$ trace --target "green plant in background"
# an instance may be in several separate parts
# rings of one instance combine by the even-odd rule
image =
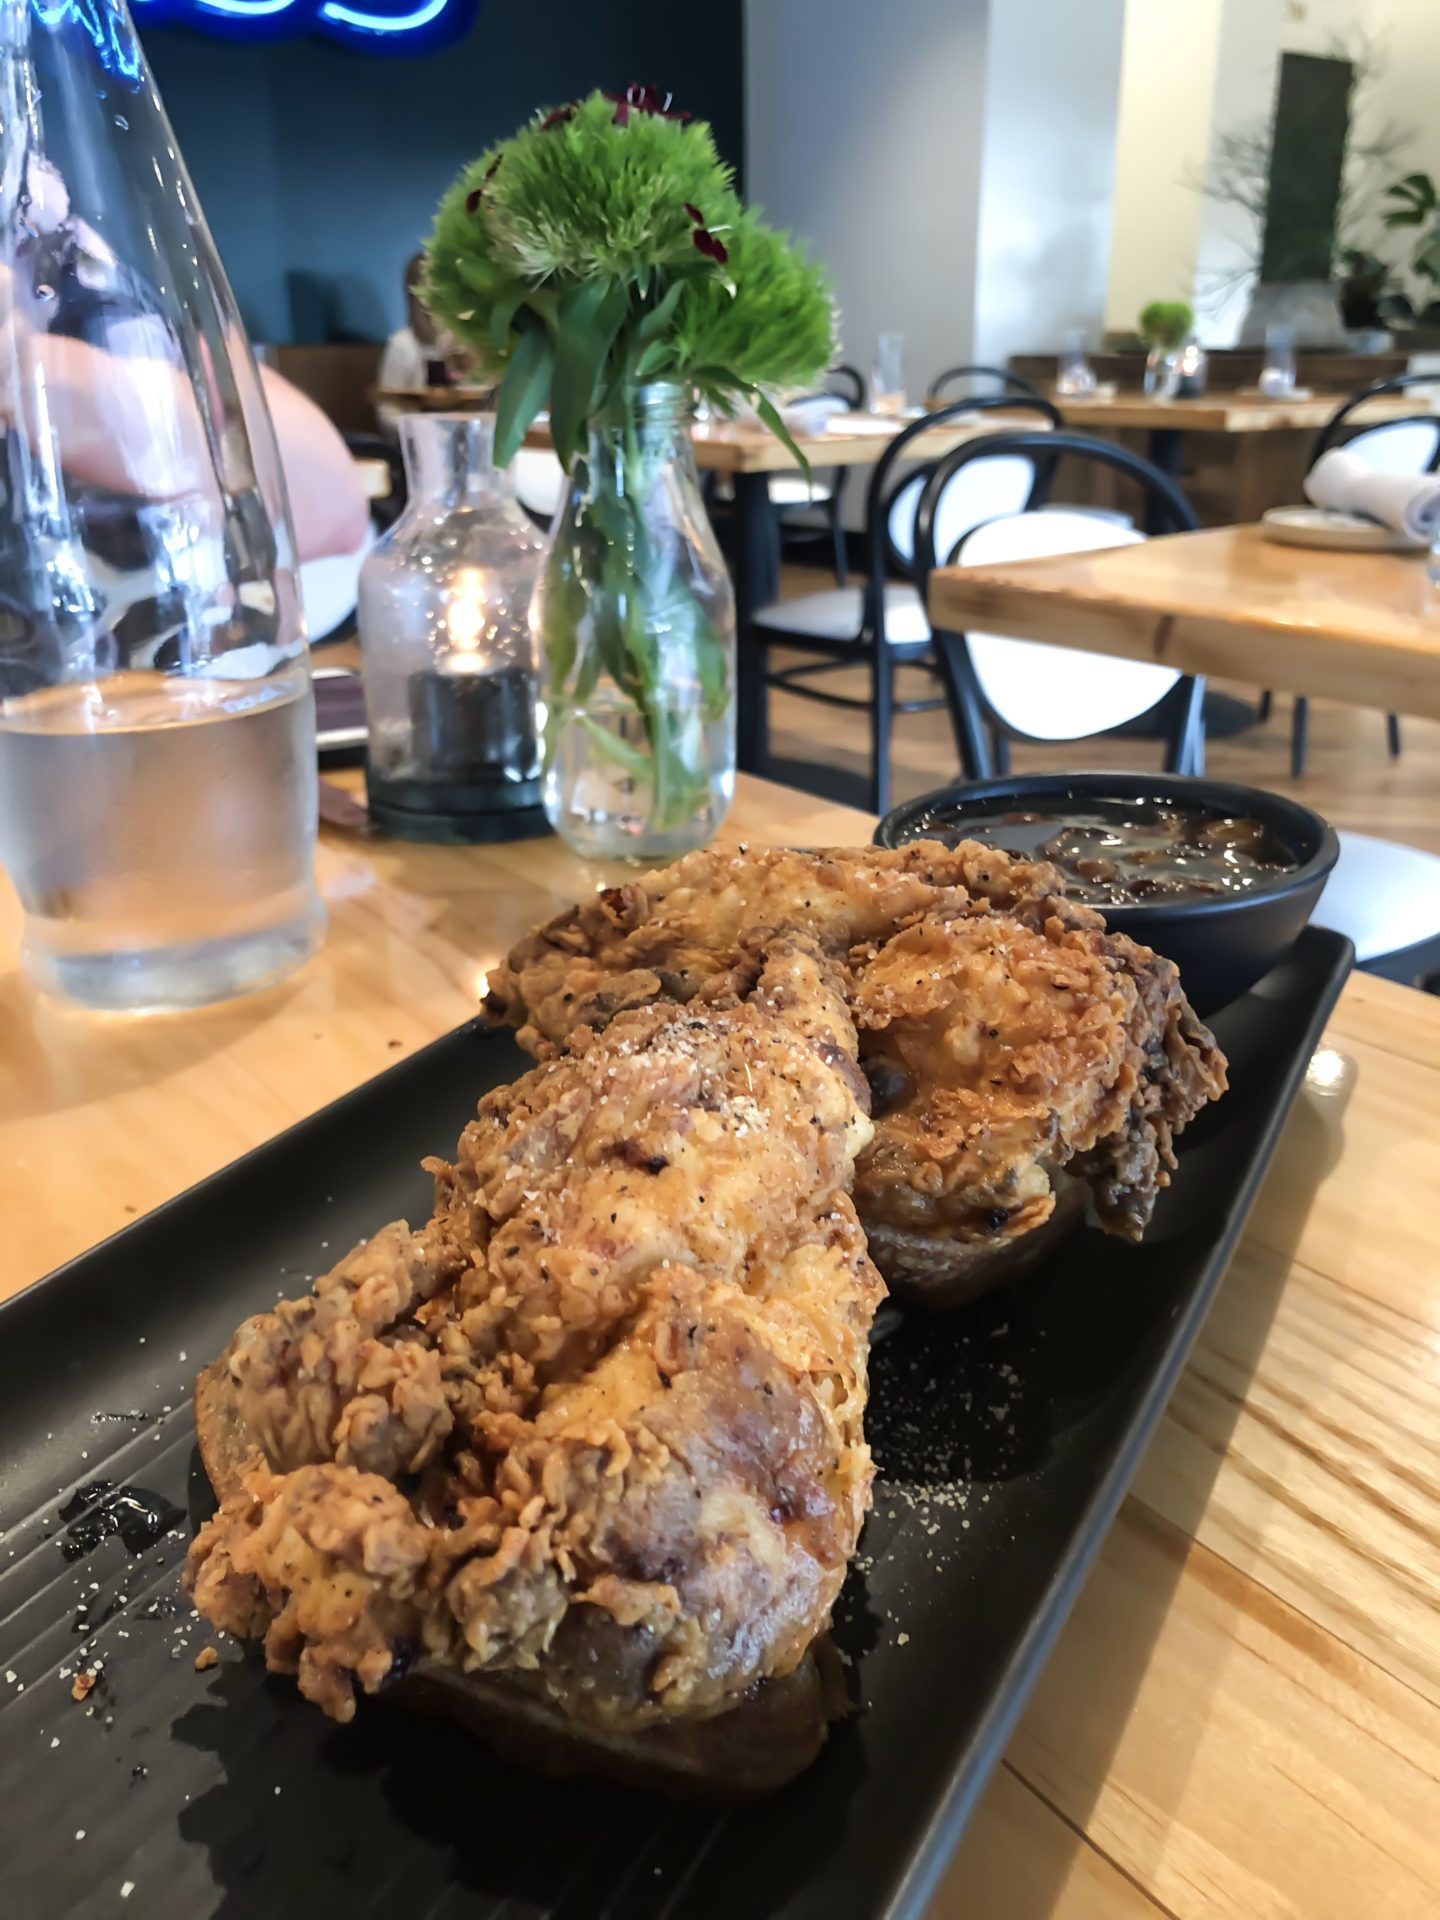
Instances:
[[[581,504],[555,544],[540,636],[547,670],[547,753],[602,675],[632,701],[643,722],[657,811],[680,819],[705,775],[696,727],[675,724],[660,697],[664,680],[688,651],[709,721],[724,716],[731,696],[724,646],[646,509],[672,437],[640,425],[641,399],[665,385],[697,393],[725,414],[746,402],[795,450],[766,389],[804,385],[825,369],[834,351],[832,300],[822,271],[741,203],[707,126],[675,112],[653,88],[633,87],[543,112],[469,165],[440,204],[429,245],[425,303],[474,353],[481,373],[498,379],[495,460],[508,465],[540,409],[549,405],[552,440]],[[597,750],[643,762],[633,744],[596,738]]]
[[[1185,343],[1194,326],[1194,312],[1191,304],[1181,301],[1152,301],[1143,308],[1138,318],[1137,329],[1141,339],[1147,346],[1173,352]]]
[[[1440,325],[1440,198],[1430,174],[1416,170],[1385,189],[1385,199],[1393,203],[1384,210],[1383,219],[1388,230],[1410,227],[1422,229],[1409,261],[1410,269],[1422,284],[1423,292],[1417,299],[1398,289],[1384,293],[1379,307],[1387,320],[1431,326]]]

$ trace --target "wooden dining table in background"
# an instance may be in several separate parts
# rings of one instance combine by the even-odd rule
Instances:
[[[1440,1910],[1440,1277],[1434,1192],[1440,1157],[1440,1002],[1357,975],[1337,1006],[1219,1299],[1078,1603],[929,1910],[930,1920],[1223,1920],[1236,1916],[1417,1920]],[[318,863],[331,926],[322,953],[285,985],[195,1014],[138,1020],[90,1015],[39,1001],[19,970],[19,908],[0,878],[0,1296],[9,1294],[472,1015],[489,965],[534,921],[614,878],[548,839],[471,849],[407,845],[323,829]],[[800,846],[868,840],[867,817],[742,776],[724,839]]]
[[[696,425],[691,438],[700,471],[726,476],[733,488],[734,533],[731,554],[739,634],[737,674],[737,759],[742,771],[762,770],[767,759],[766,698],[762,663],[746,639],[751,616],[779,597],[779,533],[769,494],[770,475],[795,472],[795,460],[785,444],[759,422],[714,420]],[[847,430],[843,418],[834,430],[795,435],[795,443],[817,475],[838,467],[870,467],[878,463],[895,432],[911,422],[899,418],[877,431],[877,416],[864,416]],[[918,437],[914,447],[916,460],[934,460],[976,436],[1035,427],[1036,415],[998,410],[951,421]],[[371,397],[388,405],[411,404],[429,410],[479,405],[493,399],[493,390],[460,388],[380,389]],[[525,437],[528,446],[547,448],[552,444],[547,424],[540,420]]]
[[[932,625],[945,630],[991,632],[1175,667],[1183,671],[1406,714],[1440,719],[1440,590],[1430,584],[1424,553],[1335,551],[1275,544],[1255,525],[1177,534],[1123,547],[981,566],[937,568],[928,587]]]

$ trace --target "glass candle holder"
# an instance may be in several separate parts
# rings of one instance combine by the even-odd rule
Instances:
[[[537,677],[528,610],[545,543],[517,502],[510,475],[493,465],[493,415],[414,414],[401,422],[410,501],[404,514],[374,548],[362,568],[358,609],[369,733],[367,783],[372,820],[383,830],[409,840],[479,842],[522,837],[547,830],[540,789],[540,747],[535,714]]]

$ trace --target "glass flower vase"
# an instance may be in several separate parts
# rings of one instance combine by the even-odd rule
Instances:
[[[735,605],[730,581],[703,503],[691,445],[692,397],[677,384],[655,383],[640,387],[622,409],[594,421],[585,453],[577,457],[532,603],[531,620],[539,643],[544,751],[543,799],[550,824],[583,857],[665,861],[710,842],[725,818],[733,795],[735,760]]]
[[[297,967],[323,938],[324,918],[313,876],[317,797],[314,717],[291,531],[272,425],[239,317],[122,0],[44,6],[0,0],[0,855],[24,907],[24,963],[42,989],[95,1008],[144,1011],[194,1005],[266,985]]]

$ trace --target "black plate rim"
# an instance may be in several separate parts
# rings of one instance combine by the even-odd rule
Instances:
[[[1055,1566],[1047,1599],[999,1676],[979,1732],[944,1777],[927,1822],[882,1920],[920,1920],[980,1796],[992,1775],[1116,1515],[1224,1279],[1317,1044],[1355,962],[1355,947],[1346,936],[1319,927],[1307,927],[1299,938],[1331,949],[1332,959],[1278,1100],[1244,1179],[1233,1196],[1223,1235],[1212,1254],[1206,1280],[1177,1320],[1161,1366],[1156,1370],[1109,1470],[1072,1533],[1071,1544]]]

